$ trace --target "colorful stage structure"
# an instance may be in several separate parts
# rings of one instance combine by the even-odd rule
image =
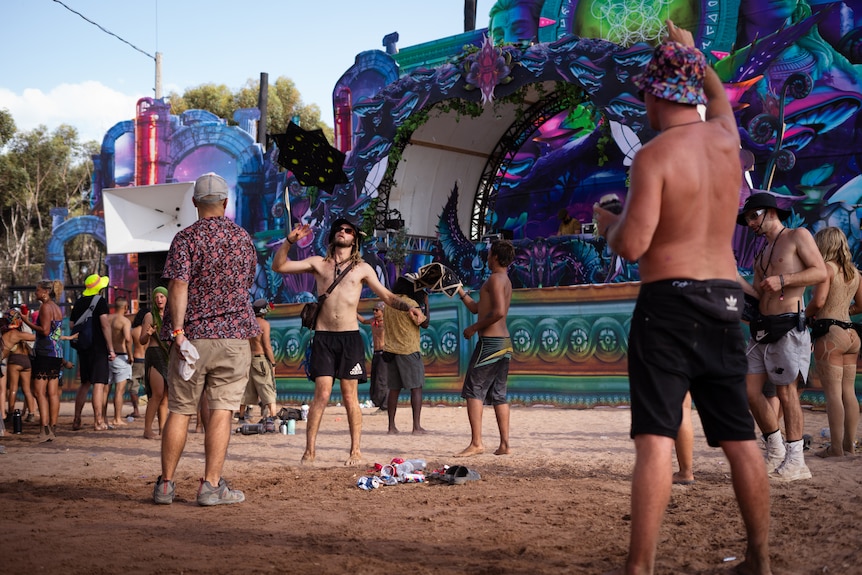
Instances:
[[[238,111],[235,126],[198,109],[174,117],[166,100],[141,99],[135,119],[118,124],[106,134],[96,165],[92,198],[94,215],[59,223],[49,250],[50,274],[62,271],[62,243],[78,233],[89,233],[111,244],[100,226],[104,189],[188,182],[211,170],[224,175],[233,189],[228,214],[254,236],[260,258],[253,296],[280,303],[271,315],[280,400],[306,399],[312,390],[301,365],[310,334],[299,327],[298,310],[313,297],[311,277],[274,275],[269,264],[287,229],[302,220],[317,231],[295,250],[294,258],[322,252],[328,223],[341,216],[359,220],[370,233],[363,254],[386,282],[435,260],[455,270],[467,286],[478,287],[488,273],[483,262],[489,240],[501,236],[514,240],[518,254],[509,274],[516,289],[509,321],[515,347],[509,386],[513,402],[584,407],[627,402],[626,345],[629,319],[638,287],[637,263],[617,259],[589,229],[592,204],[605,193],[626,194],[627,168],[640,145],[653,137],[632,80],[644,67],[668,17],[690,30],[721,76],[736,111],[743,145],[740,167],[752,188],[767,189],[792,213],[788,224],[813,230],[835,224],[846,231],[857,265],[862,264],[859,107],[862,103],[862,33],[855,16],[862,13],[862,2],[826,3],[703,0],[621,3],[611,0],[498,1],[488,27],[400,50],[396,33],[384,38],[385,49],[362,52],[332,90],[336,146],[347,155],[343,168],[350,181],[327,190],[301,186],[292,173],[280,171],[274,145],[267,150],[256,140],[257,109]],[[421,335],[427,374],[426,398],[435,403],[454,403],[472,346],[459,335],[472,319],[460,303],[438,294],[431,297],[431,327]],[[107,257],[112,282],[138,293],[142,306],[159,278],[164,252],[113,254]],[[734,242],[741,273],[749,273],[759,240],[740,227]],[[585,224],[578,236],[555,236],[560,208]],[[740,205],[751,189],[740,190]],[[370,314],[371,300],[359,310]]]

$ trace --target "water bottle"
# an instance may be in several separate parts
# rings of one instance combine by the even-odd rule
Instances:
[[[403,462],[395,465],[395,473],[397,477],[403,480],[403,477],[414,472],[414,467],[412,463],[408,461]]]
[[[307,404],[303,403],[301,406],[301,417],[302,421],[307,421],[308,417],[309,407]]]
[[[15,409],[12,419],[13,425],[13,434],[22,434],[23,428],[22,415],[20,409]]]
[[[244,424],[236,429],[236,433],[240,433],[244,435],[260,434],[265,433],[265,428],[264,424]]]
[[[409,463],[413,466],[414,471],[423,471],[426,467],[426,461],[421,459],[411,459],[404,462]]]
[[[279,432],[283,435],[287,435],[288,433],[288,427],[287,420],[281,420],[281,422],[279,428]]]
[[[295,435],[295,420],[291,419],[290,418],[287,422],[287,434],[290,435]]]

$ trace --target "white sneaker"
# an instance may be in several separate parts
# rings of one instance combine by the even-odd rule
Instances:
[[[787,461],[782,464],[769,475],[770,478],[781,481],[786,482],[808,479],[812,477],[810,470],[804,462],[792,461]]]
[[[809,479],[813,476],[804,461],[803,448],[803,441],[801,440],[787,444],[787,457],[769,476],[774,479],[785,482]]]
[[[764,439],[766,446],[765,460],[767,473],[770,474],[782,465],[786,458],[787,450],[781,436],[781,432],[777,432]]]

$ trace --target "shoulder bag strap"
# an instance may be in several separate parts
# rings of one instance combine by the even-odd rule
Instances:
[[[76,326],[81,324],[91,317],[98,302],[101,296],[95,295],[88,308],[82,315],[74,324]]]

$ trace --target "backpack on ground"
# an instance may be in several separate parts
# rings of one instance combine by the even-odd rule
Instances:
[[[73,325],[71,329],[71,335],[77,334],[77,339],[70,340],[70,345],[78,351],[87,351],[93,348],[94,342],[93,312],[101,296],[95,294],[88,308],[78,319]]]

